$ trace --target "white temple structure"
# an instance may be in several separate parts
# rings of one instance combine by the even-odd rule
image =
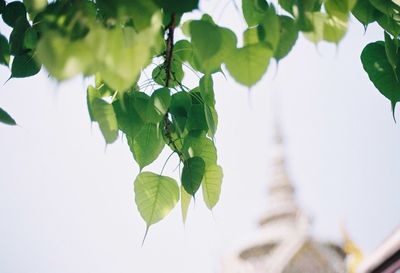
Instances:
[[[268,204],[266,212],[259,222],[260,228],[260,234],[257,239],[246,247],[235,252],[225,258],[222,264],[222,273],[346,273],[345,259],[345,255],[341,247],[331,243],[321,242],[313,238],[310,233],[310,229],[311,225],[310,220],[306,213],[300,209],[295,199],[295,190],[287,174],[282,140],[278,130],[276,130],[274,153],[273,154],[273,175],[268,187]]]

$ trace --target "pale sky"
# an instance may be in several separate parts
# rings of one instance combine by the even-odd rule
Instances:
[[[78,78],[59,84],[48,78],[45,71],[30,79],[13,79],[0,88],[0,106],[5,109],[17,120],[20,127],[0,126],[0,272],[15,273],[101,273],[118,272],[153,273],[157,272],[178,273],[217,273],[221,258],[258,233],[256,224],[267,204],[266,189],[271,170],[270,161],[273,109],[279,109],[282,130],[285,139],[289,175],[297,188],[297,197],[301,205],[314,219],[313,231],[317,238],[341,242],[340,223],[344,223],[351,236],[368,254],[400,223],[400,175],[398,165],[400,161],[400,126],[393,122],[389,101],[376,90],[363,70],[359,57],[363,47],[369,42],[380,39],[384,36],[377,27],[371,26],[365,34],[362,26],[353,17],[350,31],[338,47],[322,43],[317,47],[301,37],[291,54],[280,62],[278,72],[273,61],[267,74],[251,91],[235,83],[231,77],[215,76],[215,86],[219,126],[216,138],[220,164],[225,174],[220,202],[211,214],[200,200],[191,208],[186,226],[182,224],[179,206],[165,219],[151,228],[145,245],[141,247],[145,226],[134,204],[133,183],[138,171],[125,140],[121,139],[106,148],[97,124],[91,125],[86,106],[86,82]],[[218,23],[231,26],[239,32],[243,29],[243,23],[232,6],[228,5]],[[222,2],[215,7],[215,0],[203,3],[202,9],[211,13],[218,18],[223,8]],[[147,169],[159,172],[168,154],[167,148],[161,159]],[[166,174],[177,177],[176,162],[167,164]],[[8,70],[1,66],[0,82],[5,82],[9,75]]]

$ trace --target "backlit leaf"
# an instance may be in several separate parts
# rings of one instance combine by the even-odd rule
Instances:
[[[101,131],[104,137],[107,144],[113,143],[118,137],[118,127],[117,120],[115,115],[114,110],[112,105],[99,98],[93,98],[92,112],[94,120],[98,122]]]
[[[150,172],[143,172],[138,175],[134,182],[135,200],[138,209],[147,226],[147,229],[152,225],[163,219],[175,206],[179,199],[179,188],[176,181],[170,177],[158,175]]]
[[[140,131],[134,139],[127,137],[129,146],[134,158],[138,164],[141,169],[150,164],[156,159],[162,151],[164,147],[165,143],[161,134],[161,130],[157,124],[148,123],[144,125]]]
[[[208,208],[211,209],[216,205],[219,199],[221,191],[221,188],[223,176],[223,172],[221,167],[217,165],[214,165],[206,167],[202,183],[202,186],[203,198]]]
[[[237,49],[231,54],[226,62],[226,66],[228,70],[235,80],[242,84],[250,87],[259,81],[264,74],[268,67],[270,59],[273,54],[272,50],[260,44],[246,46],[238,49]]]

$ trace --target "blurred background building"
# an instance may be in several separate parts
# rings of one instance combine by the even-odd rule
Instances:
[[[314,239],[310,231],[311,222],[309,217],[306,212],[299,207],[295,199],[295,189],[288,176],[285,166],[285,159],[282,138],[278,129],[276,129],[275,144],[273,152],[273,172],[272,179],[269,184],[268,193],[268,204],[266,212],[259,222],[260,228],[260,236],[256,237],[255,241],[236,252],[230,255],[223,261],[222,273],[259,273],[263,272],[274,273],[342,273],[346,272],[345,260],[346,255],[342,247],[334,243],[328,242],[324,242]]]

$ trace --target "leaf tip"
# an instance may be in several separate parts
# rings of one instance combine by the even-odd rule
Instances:
[[[150,227],[150,225],[147,225],[146,228],[144,236],[142,242],[141,247],[143,247],[146,239],[147,237],[148,232]]]

